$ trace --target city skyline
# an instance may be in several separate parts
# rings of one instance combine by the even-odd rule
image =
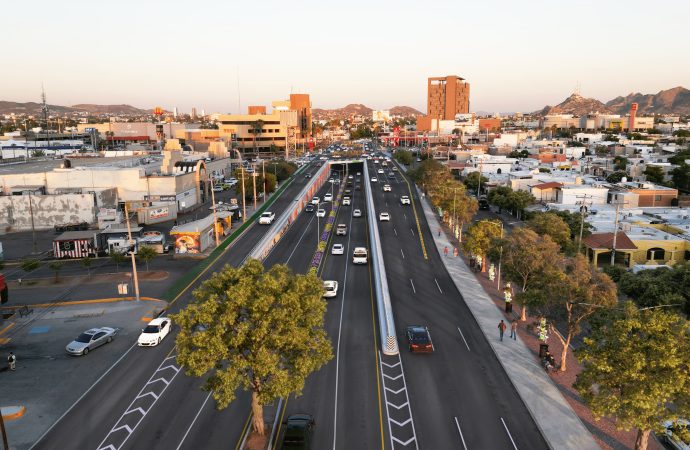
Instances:
[[[169,110],[176,106],[182,112],[203,108],[207,112],[244,112],[249,104],[269,105],[273,100],[287,98],[290,93],[309,93],[314,108],[336,108],[359,102],[377,110],[408,105],[426,113],[426,79],[432,76],[459,75],[472,83],[470,110],[491,112],[534,111],[558,103],[574,91],[604,101],[632,92],[651,93],[689,83],[690,62],[683,60],[683,19],[690,11],[690,4],[672,0],[663,13],[653,11],[642,1],[625,2],[625,7],[588,1],[563,6],[537,0],[528,8],[502,0],[490,5],[475,4],[461,5],[446,0],[422,5],[406,0],[395,7],[354,1],[345,9],[308,1],[299,11],[279,2],[266,2],[267,11],[257,11],[248,6],[209,2],[205,8],[191,9],[180,2],[140,4],[127,0],[114,7],[94,7],[82,0],[60,5],[39,1],[38,5],[10,4],[2,30],[7,35],[21,35],[30,26],[31,34],[4,50],[12,70],[4,70],[0,99],[23,102],[40,100],[41,83],[46,87],[49,103],[67,105],[82,103],[113,104],[127,103],[144,109],[159,105]],[[109,30],[104,35],[88,30]],[[184,10],[184,24],[178,22]]]

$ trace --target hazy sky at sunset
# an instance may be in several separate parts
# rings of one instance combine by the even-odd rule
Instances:
[[[0,100],[39,101],[42,81],[50,103],[69,105],[78,103],[125,104],[148,108],[156,105],[188,111],[193,106],[209,112],[238,112],[238,72],[242,110],[249,104],[268,104],[293,92],[309,92],[314,107],[339,107],[351,102],[381,109],[403,104],[425,111],[426,77],[458,74],[471,82],[471,109],[475,111],[529,111],[562,101],[580,84],[582,94],[605,101],[635,91],[650,93],[680,85],[690,88],[689,1],[575,0],[396,1],[273,1],[81,0],[51,1],[4,1],[0,25],[2,56],[0,67]]]

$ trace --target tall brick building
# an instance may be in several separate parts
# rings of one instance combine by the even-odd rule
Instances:
[[[469,113],[469,103],[470,87],[469,83],[459,76],[452,75],[444,77],[432,77],[428,79],[427,116],[431,119],[450,120],[454,120],[456,114],[465,114]]]

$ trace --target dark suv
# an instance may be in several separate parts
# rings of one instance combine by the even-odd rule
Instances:
[[[282,442],[281,449],[302,450],[306,450],[311,449],[313,430],[315,422],[312,416],[307,414],[292,414],[284,423],[286,426],[285,433]]]

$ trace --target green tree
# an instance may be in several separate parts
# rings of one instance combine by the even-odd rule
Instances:
[[[526,207],[535,202],[534,196],[530,193],[526,191],[520,190],[516,190],[518,191],[513,191],[508,195],[507,200],[506,207],[512,210],[515,215],[519,219],[523,216],[524,210]]]
[[[297,168],[296,164],[281,160],[271,162],[265,166],[266,173],[270,173],[275,176],[278,182],[281,182],[288,179],[293,175]]]
[[[683,191],[688,192],[690,191],[690,165],[683,163],[677,167],[672,170],[671,173],[673,184],[676,188]],[[687,158],[690,159],[690,156]]]
[[[410,151],[408,150],[404,150],[400,149],[395,152],[394,156],[397,161],[401,164],[406,165],[410,165],[413,161],[413,157]]]
[[[239,268],[228,266],[205,282],[194,293],[195,300],[172,318],[181,326],[176,341],[178,351],[177,362],[185,368],[187,375],[205,378],[205,388],[210,390],[219,408],[224,408],[234,400],[238,387],[252,392],[253,429],[262,436],[264,431],[263,406],[278,398],[301,393],[307,377],[333,358],[332,346],[324,329],[325,302],[322,297],[323,289],[322,281],[312,271],[305,275],[294,275],[286,265],[276,265],[266,272],[259,261],[251,260]]]
[[[40,266],[40,261],[39,261],[35,259],[27,259],[23,260],[20,266],[22,270],[26,272],[27,273],[31,272],[39,268]]]
[[[157,251],[153,247],[149,246],[141,246],[138,250],[137,255],[137,259],[144,262],[146,266],[146,271],[149,272],[149,262],[157,256]]]
[[[539,236],[536,232],[528,228],[515,228],[506,239],[498,241],[493,241],[491,255],[493,260],[497,260],[496,255],[499,254],[505,279],[517,284],[521,289],[516,298],[521,307],[521,321],[526,320],[526,305],[523,301],[524,296],[536,279],[547,277],[547,272],[557,264],[560,258],[559,247],[548,235]]]
[[[678,165],[684,164],[686,160],[690,160],[690,149],[688,149],[677,153],[670,157],[668,160],[671,164]]]
[[[560,250],[567,253],[573,251],[573,246],[571,230],[568,224],[558,215],[552,212],[540,212],[534,214],[528,222],[528,227],[540,235],[547,235],[560,246]]]
[[[476,194],[478,190],[479,184],[481,178],[481,186],[485,186],[489,179],[483,176],[480,176],[480,172],[476,172],[471,172],[464,178],[463,182],[469,191]]]
[[[54,273],[54,283],[59,283],[59,273],[62,268],[63,268],[64,262],[60,261],[53,261],[48,264],[48,266]]]
[[[491,249],[494,245],[494,241],[501,238],[502,230],[500,221],[481,220],[471,224],[466,233],[462,245],[463,250],[470,255],[477,255],[485,259]],[[482,266],[483,270],[487,269],[485,262]]]
[[[259,120],[253,121],[252,121],[250,125],[251,127],[253,138],[253,142],[254,152],[256,155],[257,149],[257,145],[256,141],[257,135],[261,135],[262,132],[264,127],[264,121],[260,119]]]
[[[116,264],[116,269],[118,273],[119,271],[119,265],[124,262],[127,258],[127,256],[123,253],[115,250],[111,250],[110,255],[111,260]]]
[[[567,223],[570,229],[571,237],[574,240],[579,239],[580,232],[580,228],[582,227],[583,233],[582,232],[583,238],[589,236],[591,233],[592,225],[587,222],[582,220],[582,216],[580,212],[573,213],[566,211],[555,211],[554,213]]]
[[[687,321],[678,315],[664,310],[639,310],[629,301],[622,310],[611,311],[600,319],[591,321],[592,328],[590,336],[584,339],[584,344],[576,353],[583,367],[574,386],[582,396],[597,419],[606,416],[615,417],[618,427],[625,429],[638,428],[635,450],[646,450],[651,431],[663,432],[663,421],[690,417],[690,346]]]
[[[504,209],[508,209],[510,205],[509,197],[512,192],[511,188],[507,186],[498,186],[497,188],[490,191],[488,195],[488,201],[499,208],[499,214]]]
[[[629,162],[628,158],[619,155],[615,157],[614,157],[613,161],[614,165],[614,169],[617,171],[625,171],[628,163]]]
[[[567,355],[573,338],[581,333],[581,326],[584,321],[602,308],[611,308],[617,304],[617,289],[615,284],[608,275],[599,271],[589,263],[585,256],[579,254],[571,258],[565,258],[561,264],[553,267],[548,276],[538,280],[533,287],[536,295],[527,295],[525,300],[529,307],[542,317],[546,317],[549,322],[552,332],[562,343],[562,351],[560,367],[561,371],[567,371]],[[555,329],[557,323],[565,323],[565,337]]]
[[[672,305],[677,305],[683,308],[686,314],[690,315],[690,263],[678,264],[671,268],[662,267],[652,270],[645,270],[637,273],[627,272],[621,274],[619,282],[620,291],[629,297],[640,307],[650,307]]]
[[[646,176],[647,181],[654,183],[659,184],[663,183],[664,179],[664,171],[662,167],[656,166],[646,166],[644,173]]]
[[[610,183],[618,183],[622,181],[622,178],[627,176],[627,173],[623,171],[617,171],[612,173],[607,176],[606,181]]]

